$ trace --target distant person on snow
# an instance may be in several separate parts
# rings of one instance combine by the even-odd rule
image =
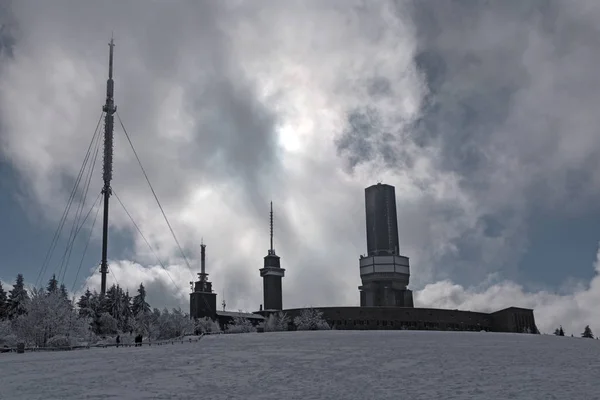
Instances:
[[[116,346],[118,349],[120,342],[120,335],[117,335],[116,340]]]

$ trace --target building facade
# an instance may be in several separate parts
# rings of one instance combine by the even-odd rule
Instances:
[[[332,329],[341,330],[436,330],[509,332],[520,333],[538,333],[532,310],[512,307],[493,313],[486,313],[457,310],[421,308],[388,307],[320,307],[323,317]],[[298,309],[288,309],[284,311],[291,321],[302,312],[303,308]],[[261,316],[269,314],[261,312]],[[293,323],[289,328],[294,329]]]

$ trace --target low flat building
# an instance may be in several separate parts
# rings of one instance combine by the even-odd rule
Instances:
[[[486,313],[458,310],[404,307],[321,307],[316,308],[323,313],[323,317],[332,329],[343,330],[442,330],[508,332],[523,333],[537,333],[537,329],[533,315],[533,310],[520,308],[512,307],[493,313]],[[290,318],[291,323],[305,308],[281,310]],[[266,317],[276,311],[260,311],[256,313]]]

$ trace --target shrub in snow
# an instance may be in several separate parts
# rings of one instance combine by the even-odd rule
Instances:
[[[155,329],[152,336],[157,339],[170,339],[194,334],[195,328],[194,322],[190,319],[189,315],[183,312],[180,308],[174,309],[170,312],[166,308],[151,322]]]
[[[264,331],[266,332],[283,331],[287,331],[289,328],[289,324],[290,320],[286,313],[281,312],[277,312],[279,313],[269,315],[269,316],[264,324]]]
[[[4,321],[0,321],[0,348],[5,346],[10,347],[15,347],[17,343],[18,339],[16,335],[13,332],[12,326],[10,321],[6,320]]]
[[[294,322],[297,330],[329,330],[331,329],[328,323],[323,319],[323,313],[319,310],[311,308],[308,308],[301,311],[300,315],[294,318]]]
[[[195,326],[195,330],[197,334],[204,333],[208,333],[221,332],[221,329],[218,323],[207,317],[196,319]]]
[[[47,346],[50,347],[67,347],[71,346],[70,339],[67,337],[63,335],[57,335],[50,338],[47,342]]]
[[[118,321],[107,312],[103,312],[100,316],[98,320],[98,333],[101,335],[105,335],[116,334],[118,330]]]
[[[241,317],[234,317],[232,323],[227,326],[227,332],[232,333],[243,333],[256,332],[256,328],[252,325],[251,321],[245,318]]]

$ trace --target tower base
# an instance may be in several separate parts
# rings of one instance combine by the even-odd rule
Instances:
[[[217,312],[216,303],[216,293],[208,292],[191,292],[190,295],[190,317],[194,319],[208,317],[214,320],[216,317],[216,310]]]
[[[366,285],[360,286],[360,306],[363,307],[414,307],[413,296],[411,289],[395,289],[386,285],[386,283],[381,283],[373,282]]]

